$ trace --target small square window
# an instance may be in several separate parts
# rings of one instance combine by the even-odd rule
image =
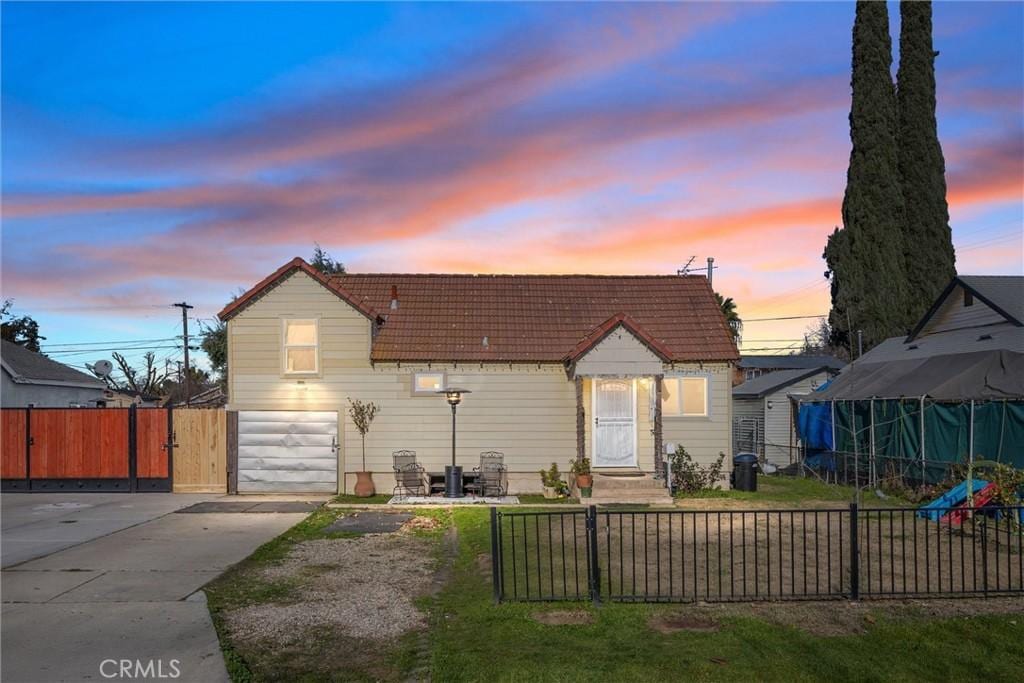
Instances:
[[[418,372],[413,374],[412,389],[413,395],[432,395],[446,388],[446,376],[444,372]]]
[[[283,373],[288,374],[314,374],[318,372],[318,320],[283,319]]]

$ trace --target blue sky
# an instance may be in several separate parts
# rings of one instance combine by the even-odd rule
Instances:
[[[180,321],[170,302],[189,299],[198,319],[212,317],[237,288],[250,285],[294,255],[308,255],[315,240],[357,271],[672,272],[692,256],[717,258],[716,287],[736,299],[745,318],[823,313],[828,307],[820,249],[839,216],[848,156],[849,63],[852,3],[619,5],[543,4],[3,4],[2,9],[2,293],[39,320],[55,357],[78,363],[106,353],[57,355],[61,344],[170,337]],[[1021,273],[1024,217],[1024,6],[1018,3],[937,3],[934,10],[940,133],[946,155],[952,220],[960,273]],[[747,325],[746,348],[783,348],[802,335],[807,320]],[[171,362],[181,355],[163,341],[134,344],[136,358],[148,344]],[[893,35],[898,37],[898,6],[890,2]]]

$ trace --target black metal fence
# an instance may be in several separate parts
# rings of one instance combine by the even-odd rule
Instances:
[[[1024,544],[1022,507],[951,508],[931,511],[929,518],[907,508],[863,509],[852,503],[848,508],[717,511],[586,509],[544,512],[500,512],[492,507],[491,520],[493,581],[495,600],[527,601],[600,600],[647,602],[802,600],[1013,594],[1024,592]]]

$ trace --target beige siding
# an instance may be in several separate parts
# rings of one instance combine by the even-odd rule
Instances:
[[[732,454],[731,433],[732,415],[731,386],[731,370],[729,365],[724,364],[707,364],[703,366],[676,364],[675,373],[706,375],[709,379],[709,415],[705,417],[663,417],[663,439],[665,443],[673,443],[684,446],[689,454],[699,463],[713,462],[720,453],[725,453],[728,469]],[[666,376],[674,373],[666,368]]]
[[[586,376],[601,375],[624,376],[652,376],[662,371],[662,361],[631,333],[620,326],[613,331],[589,351],[577,362],[575,371],[577,375]]]
[[[997,324],[1007,322],[1004,317],[990,308],[978,298],[974,298],[973,306],[964,306],[964,291],[962,287],[957,286],[950,294],[918,335],[922,337],[927,335],[954,330]]]
[[[427,470],[440,470],[451,458],[451,410],[440,396],[412,396],[412,372],[445,370],[449,385],[472,390],[458,410],[458,459],[467,469],[477,465],[479,451],[495,449],[505,452],[513,492],[539,490],[538,470],[554,461],[567,470],[576,453],[576,410],[574,385],[560,364],[440,364],[426,365],[370,364],[371,325],[365,317],[303,273],[295,273],[228,322],[230,410],[331,410],[339,412],[339,468],[347,490],[352,490],[354,472],[361,469],[361,440],[346,414],[347,397],[375,402],[381,409],[366,440],[366,468],[374,472],[378,490],[390,491],[392,485],[391,452],[400,449],[414,449]],[[728,367],[712,368],[712,416],[698,420],[665,421],[665,440],[685,443],[699,459],[729,449],[728,384]],[[281,318],[288,317],[316,317],[320,322],[320,374],[312,377],[284,376],[281,370]],[[640,468],[651,471],[654,460],[647,378],[638,389],[638,431]],[[589,454],[590,388],[588,381],[584,388]]]
[[[348,397],[376,402],[381,409],[366,440],[366,468],[376,473],[378,488],[391,490],[391,451],[405,448],[414,449],[428,471],[442,469],[451,457],[451,410],[440,396],[411,396],[412,373],[429,367],[369,363],[370,321],[307,276],[298,272],[229,322],[230,408],[237,410],[339,410],[340,456],[342,469],[350,473],[361,469],[361,439],[345,413]],[[536,471],[555,461],[565,470],[575,455],[575,390],[561,365],[434,365],[428,369],[446,371],[449,384],[472,390],[458,410],[458,461],[468,468],[476,466],[480,450],[504,450],[511,471],[527,476],[512,477],[531,490],[540,489]],[[298,379],[281,375],[281,317],[316,317],[320,320],[321,376]]]

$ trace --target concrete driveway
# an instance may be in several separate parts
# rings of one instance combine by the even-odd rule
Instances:
[[[140,679],[176,678],[188,681],[226,681],[228,676],[200,587],[263,544],[305,518],[305,513],[244,512],[205,512],[175,515],[175,511],[202,501],[229,500],[221,496],[154,494],[6,494],[2,497],[4,570],[0,576],[2,595],[2,680],[7,681],[93,681],[116,677]]]

